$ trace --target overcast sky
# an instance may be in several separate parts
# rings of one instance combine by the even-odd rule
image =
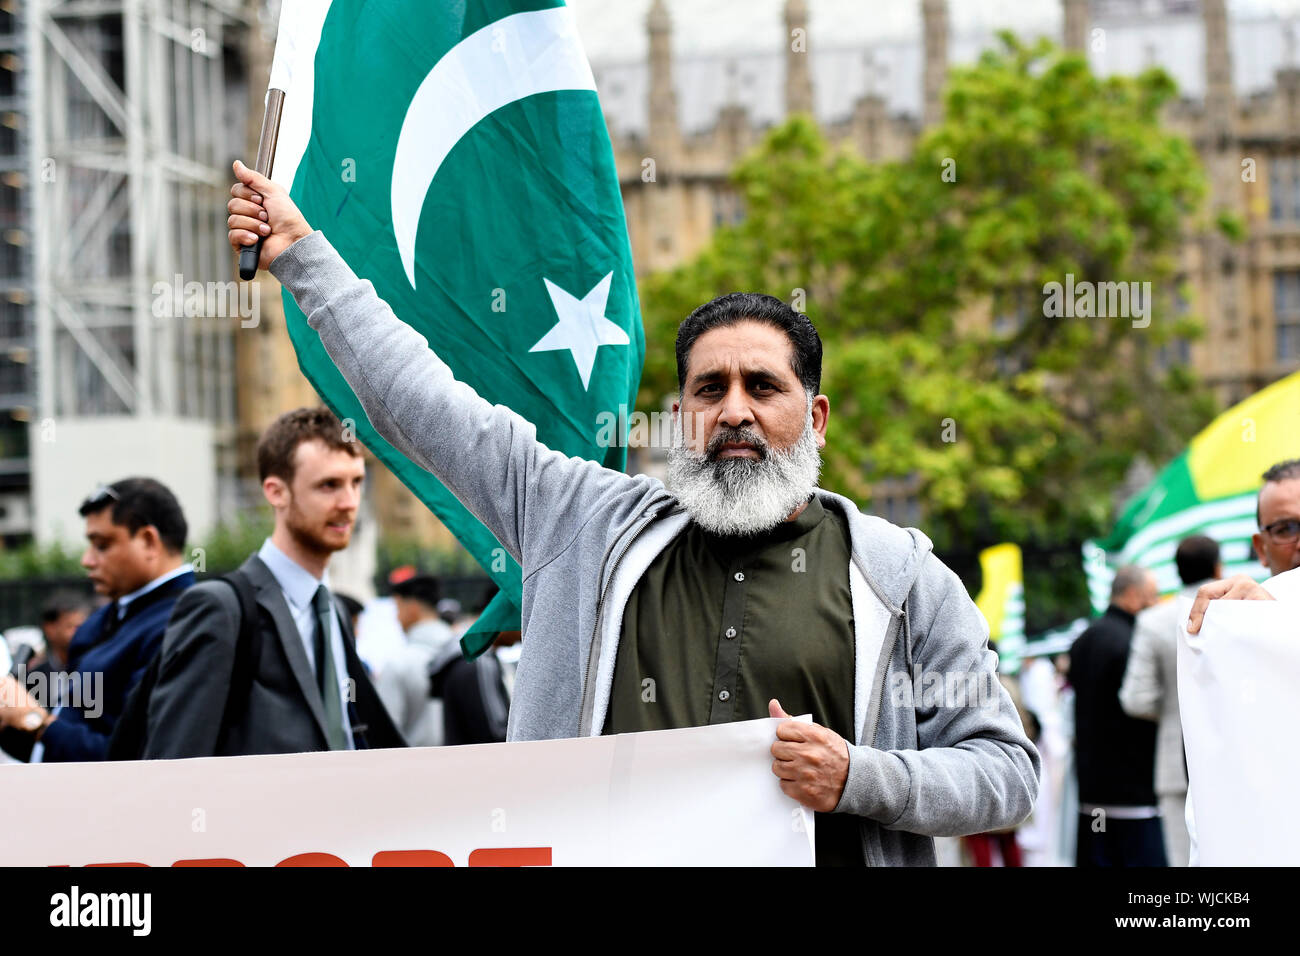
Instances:
[[[674,27],[673,48],[679,55],[769,47],[783,31],[784,0],[667,0]],[[920,0],[810,0],[809,43],[845,46],[897,37],[917,36],[920,29]],[[594,62],[643,60],[646,50],[645,19],[652,0],[567,0],[577,19],[589,58]],[[949,0],[953,32],[982,32],[1003,27],[1015,27],[1032,32],[1060,31],[1062,13],[1059,0]],[[1300,13],[1300,0],[1228,0],[1231,17]]]

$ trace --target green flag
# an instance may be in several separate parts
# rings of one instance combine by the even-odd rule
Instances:
[[[1263,472],[1280,461],[1300,457],[1300,373],[1295,373],[1270,385],[1217,417],[1156,478],[1127,504],[1109,538],[1084,543],[1084,561],[1093,608],[1098,614],[1105,610],[1115,569],[1122,564],[1137,564],[1154,570],[1162,594],[1177,590],[1180,585],[1173,559],[1178,544],[1186,535],[1205,534],[1219,542],[1224,575],[1247,574],[1261,580],[1270,574],[1253,553],[1251,538],[1256,529],[1256,505]]]
[[[608,419],[634,403],[645,350],[623,209],[612,151],[589,66],[568,8],[545,0],[474,0],[442,4],[419,0],[284,1],[270,86],[287,93],[273,176],[362,278],[369,279],[398,317],[421,333],[456,376],[489,401],[508,406],[536,425],[539,440],[555,450],[625,469],[625,441],[608,441]],[[435,478],[400,454],[373,431],[359,403],[287,291],[284,300],[289,330],[303,372],[338,417],[355,422],[358,437],[444,522],[499,586],[500,593],[461,646],[471,655],[482,650],[497,631],[520,628],[521,569],[480,522]]]

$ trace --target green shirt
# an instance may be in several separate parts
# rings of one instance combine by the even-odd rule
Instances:
[[[624,614],[605,731],[609,734],[676,728],[768,717],[768,701],[775,696],[789,715],[811,714],[813,720],[856,744],[853,720],[855,663],[854,630],[849,582],[850,538],[844,517],[825,509],[815,494],[798,517],[760,535],[720,537],[691,523],[649,566],[630,596]],[[816,851],[820,865],[863,864],[857,819],[849,814],[816,814]]]

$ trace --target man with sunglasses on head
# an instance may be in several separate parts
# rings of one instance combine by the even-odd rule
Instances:
[[[0,723],[6,751],[30,763],[107,760],[110,737],[129,696],[158,651],[171,612],[178,596],[195,582],[194,570],[183,558],[188,525],[178,501],[168,488],[152,478],[127,478],[97,489],[80,505],[88,544],[81,561],[96,591],[110,600],[89,616],[76,633],[68,649],[69,684],[63,706],[54,707],[49,700],[40,700],[10,675],[0,681]]]

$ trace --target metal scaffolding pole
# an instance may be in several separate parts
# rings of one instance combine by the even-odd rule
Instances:
[[[29,94],[30,276],[36,422],[101,416],[198,421],[211,424],[217,445],[233,443],[236,423],[234,345],[241,315],[222,314],[233,297],[211,291],[233,280],[230,252],[223,241],[230,160],[244,151],[243,129],[231,136],[225,126],[247,100],[245,68],[250,27],[256,28],[258,3],[249,0],[25,0],[24,66]],[[192,309],[196,287],[204,308]]]

